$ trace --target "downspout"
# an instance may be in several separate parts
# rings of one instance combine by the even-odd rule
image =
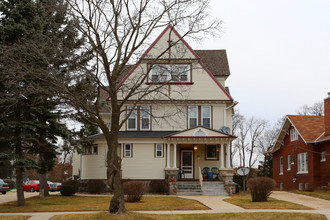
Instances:
[[[231,109],[232,108],[238,104],[238,102],[237,101],[233,101],[232,105],[229,106],[224,109],[224,121],[223,125],[226,126],[226,114],[227,110]]]

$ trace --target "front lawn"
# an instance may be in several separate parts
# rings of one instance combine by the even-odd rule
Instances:
[[[111,197],[103,196],[54,196],[46,197],[46,200],[40,200],[39,197],[33,197],[26,199],[26,205],[21,207],[17,207],[16,202],[10,202],[0,205],[0,212],[47,212],[52,211],[56,212],[61,211],[105,211],[108,209]],[[159,211],[164,210],[205,210],[210,209],[197,201],[186,199],[174,197],[143,197],[142,201],[138,203],[126,203],[126,209],[130,211],[150,211],[155,210]]]
[[[238,206],[242,207],[246,209],[288,209],[307,210],[311,210],[312,208],[297,204],[280,200],[275,199],[269,197],[267,202],[252,202],[251,196],[249,192],[241,192],[238,194],[234,194],[231,198],[223,200],[225,201]]]
[[[115,220],[125,220],[129,219],[132,220],[136,219],[153,220],[168,220],[166,219],[175,220],[202,220],[206,219],[208,220],[215,219],[238,220],[288,220],[286,219],[295,220],[302,220],[300,219],[309,220],[326,220],[325,216],[319,214],[297,213],[273,213],[232,213],[210,214],[199,214],[169,215],[155,215],[135,213],[126,213],[122,215],[112,215],[107,213],[87,214],[61,215],[55,216],[50,220],[96,220],[100,219]]]
[[[28,220],[31,216],[15,215],[0,215],[0,219],[3,220]]]
[[[312,192],[304,191],[294,190],[289,192],[300,194],[314,197],[322,199],[329,200],[330,202],[330,191],[320,190],[316,190]]]

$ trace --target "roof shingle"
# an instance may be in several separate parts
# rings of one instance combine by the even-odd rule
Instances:
[[[288,115],[288,117],[295,127],[306,142],[313,142],[321,136],[324,132],[324,116],[316,116],[296,115]]]

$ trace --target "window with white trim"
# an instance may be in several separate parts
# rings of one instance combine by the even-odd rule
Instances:
[[[155,157],[159,158],[160,157],[164,157],[164,149],[163,144],[155,144]]]
[[[97,144],[93,144],[93,145],[85,147],[83,147],[83,155],[97,155],[98,153],[98,146]]]
[[[298,133],[296,129],[294,128],[293,127],[290,131],[290,140],[293,141],[298,140]]]
[[[326,160],[326,152],[324,151],[322,152],[321,153],[321,162],[327,161]]]
[[[198,126],[198,106],[188,106],[188,128],[192,128]]]
[[[190,82],[190,77],[191,65],[189,64],[154,64],[151,69],[149,73],[149,81],[154,83],[161,82]]]
[[[298,173],[308,173],[308,154],[306,151],[305,153],[301,153],[297,155],[298,163]]]
[[[124,144],[123,147],[123,157],[124,157],[128,158],[133,157],[133,148],[132,144]]]
[[[140,109],[140,129],[143,130],[150,130],[150,106],[141,106]]]
[[[287,169],[288,171],[291,170],[291,155],[288,155],[287,159],[288,161],[288,168]]]
[[[211,106],[203,106],[201,107],[202,111],[202,126],[209,128],[211,128]]]
[[[283,157],[280,157],[280,175],[283,175]]]
[[[127,107],[127,113],[128,115],[131,111],[131,113],[127,120],[127,130],[137,130],[137,110],[136,108],[132,110],[132,107]]]

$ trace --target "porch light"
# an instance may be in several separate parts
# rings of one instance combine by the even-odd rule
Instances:
[[[194,146],[194,150],[197,150],[198,149],[196,145]]]

